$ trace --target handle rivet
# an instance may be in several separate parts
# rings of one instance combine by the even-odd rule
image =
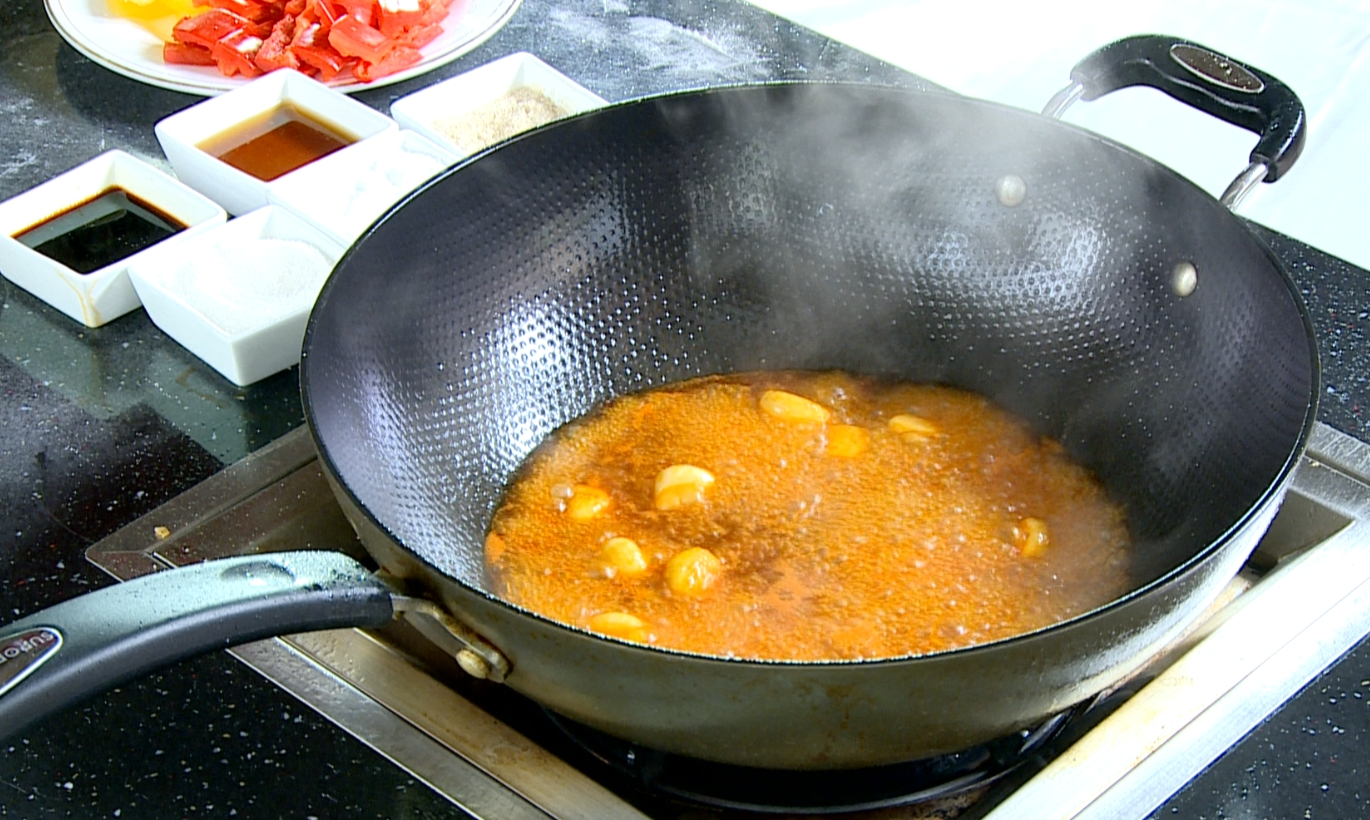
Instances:
[[[490,664],[477,653],[469,649],[461,649],[456,653],[455,657],[462,670],[473,677],[484,680],[490,675]]]
[[[995,193],[1001,204],[1011,207],[1019,205],[1026,198],[1026,182],[1018,175],[1010,174],[999,179],[995,185]]]
[[[1197,270],[1194,264],[1186,261],[1178,264],[1173,268],[1171,279],[1171,287],[1174,293],[1181,297],[1186,297],[1192,294],[1197,286]]]

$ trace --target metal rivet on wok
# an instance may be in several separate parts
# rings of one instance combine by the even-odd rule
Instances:
[[[1026,194],[1026,182],[1018,175],[1010,174],[999,179],[995,185],[995,193],[1001,203],[1006,206],[1013,207],[1024,201]]]
[[[1176,265],[1172,271],[1171,284],[1172,289],[1179,297],[1186,297],[1193,293],[1197,286],[1197,269],[1192,263],[1186,261]]]
[[[480,679],[488,678],[490,671],[490,664],[477,653],[469,649],[461,649],[456,653],[455,657],[462,670],[474,677]]]

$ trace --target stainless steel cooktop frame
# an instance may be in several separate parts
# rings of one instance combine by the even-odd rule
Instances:
[[[1150,683],[986,815],[992,818],[1143,818],[1370,631],[1370,446],[1318,424],[1280,514],[1250,562],[1211,614],[1143,671]],[[229,652],[476,817],[605,820],[640,820],[646,816],[617,795],[481,709],[458,691],[461,672],[415,647],[424,646],[400,624],[382,631],[334,630],[254,642]],[[170,567],[228,555],[307,548],[338,549],[366,557],[326,485],[307,429],[299,428],[92,546],[87,558],[121,581]],[[908,817],[953,816],[963,803],[910,810]]]

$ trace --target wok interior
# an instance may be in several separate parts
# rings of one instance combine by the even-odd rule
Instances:
[[[353,497],[405,548],[471,587],[484,587],[481,543],[510,475],[544,436],[610,397],[703,374],[766,369],[837,369],[978,389],[1059,439],[1126,505],[1138,550],[1133,570],[1138,586],[1164,575],[1222,537],[1278,481],[1299,446],[1317,387],[1312,343],[1290,288],[1260,244],[1207,195],[1168,171],[1088,134],[1020,112],[953,97],[862,86],[794,85],[715,90],[622,105],[541,130],[448,173],[381,221],[337,267],[311,319],[302,376],[306,405],[322,452]],[[1182,299],[1171,290],[1171,270],[1187,260],[1199,270],[1197,291]],[[1011,208],[996,198],[995,183],[1009,173],[1026,181],[1027,199]]]

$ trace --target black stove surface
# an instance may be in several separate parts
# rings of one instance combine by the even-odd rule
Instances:
[[[651,799],[672,801],[682,805],[769,815],[836,815],[923,804],[982,790],[1044,751],[1083,707],[1058,714],[1032,730],[1027,730],[955,753],[903,763],[850,770],[822,771],[781,771],[714,763],[662,752],[624,741],[550,712],[546,717],[576,745],[578,756],[599,762],[581,768],[604,769],[596,774],[617,784],[615,791],[636,793]]]
[[[1170,799],[1150,814],[1150,820],[1178,817],[1191,818],[1232,818],[1254,816],[1328,818],[1370,817],[1370,758],[1364,753],[1370,741],[1370,637],[1358,644]]]
[[[1215,818],[1258,816],[1280,817],[1341,818],[1370,816],[1370,755],[1365,754],[1370,734],[1370,641],[1369,637],[1349,651],[1149,816],[1155,820],[1168,817]],[[1318,419],[1365,442],[1370,439],[1366,413],[1370,378],[1370,274],[1260,226],[1252,226],[1290,270],[1310,310],[1318,336],[1324,388]]]

